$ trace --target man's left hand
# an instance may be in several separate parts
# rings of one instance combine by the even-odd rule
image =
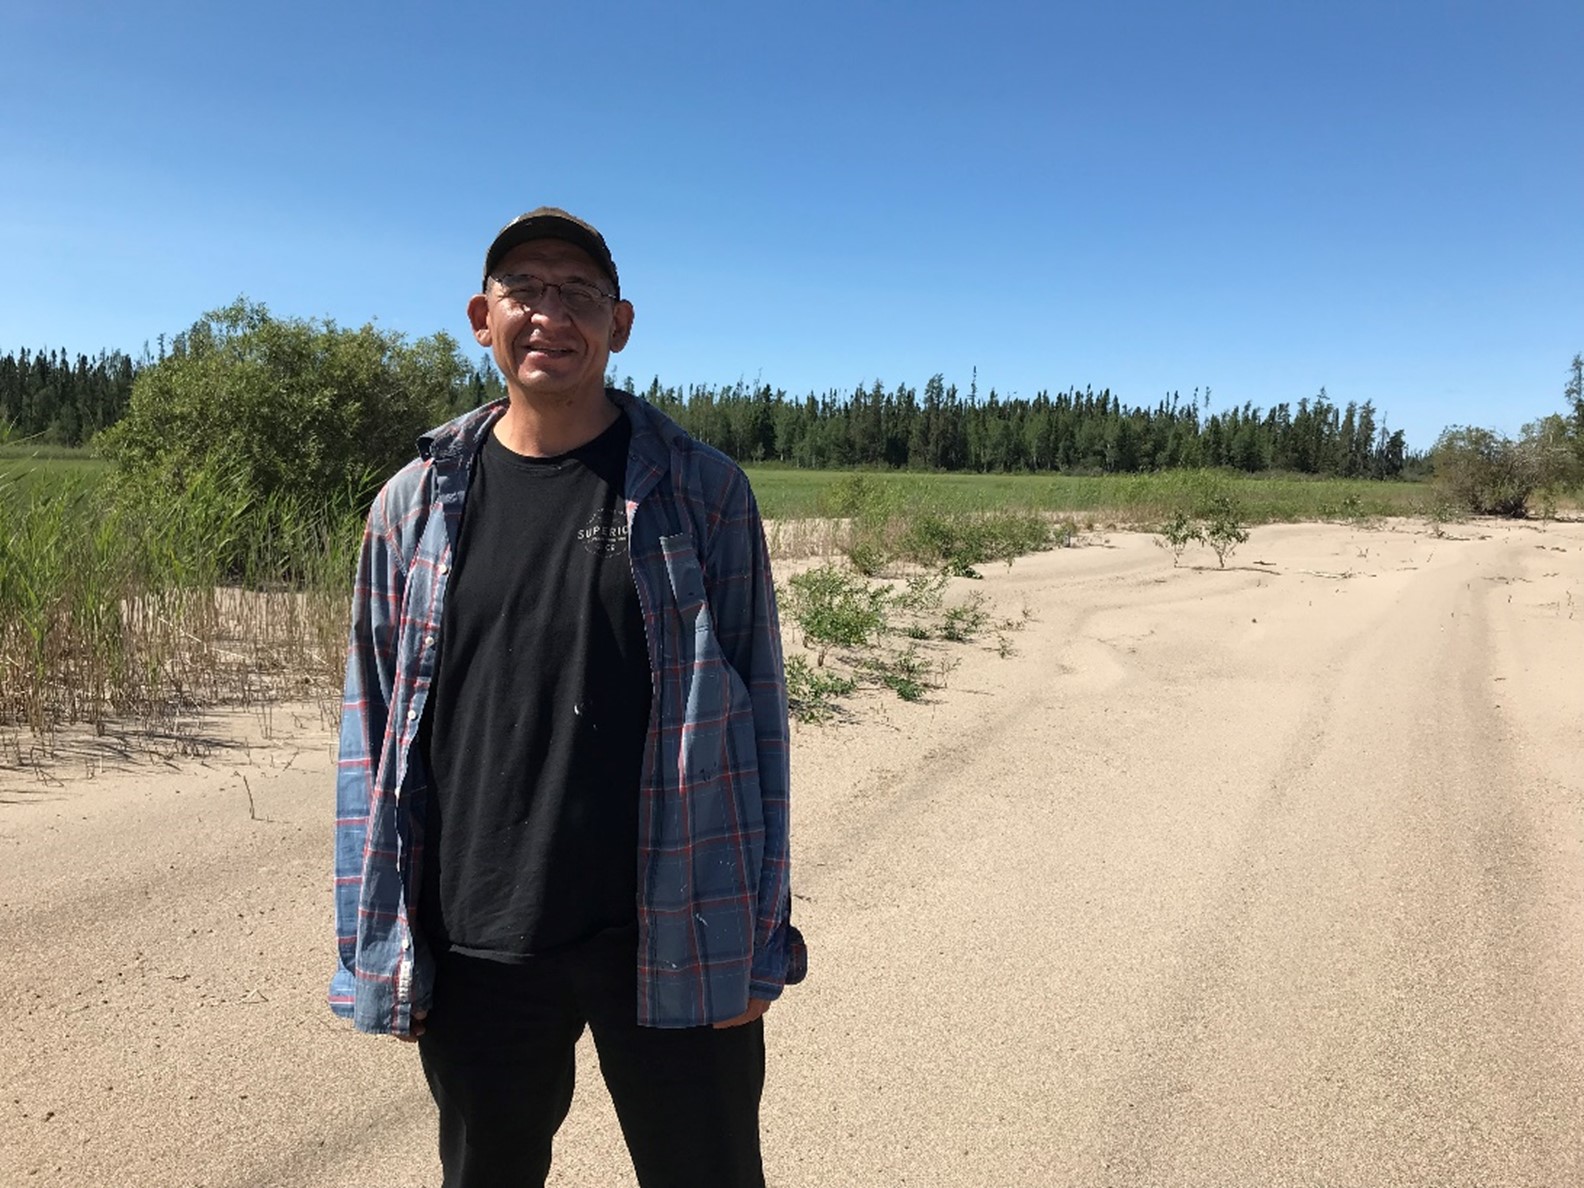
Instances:
[[[771,1000],[750,998],[747,1010],[735,1017],[712,1025],[717,1029],[726,1029],[749,1024],[761,1018],[771,1005]]]

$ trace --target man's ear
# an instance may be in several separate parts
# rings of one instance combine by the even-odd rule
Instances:
[[[611,352],[620,352],[627,344],[631,334],[635,313],[634,307],[629,301],[619,300],[614,307],[610,343]]]
[[[472,296],[468,302],[466,312],[476,340],[482,347],[492,347],[492,333],[488,324],[488,301],[484,294],[480,293]]]

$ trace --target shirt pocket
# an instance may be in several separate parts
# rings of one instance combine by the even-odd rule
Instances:
[[[729,712],[730,691],[726,673],[727,666],[716,637],[700,562],[691,536],[684,533],[660,538],[661,550],[677,616],[676,633],[670,654],[662,657],[662,663],[680,677],[683,721],[691,728],[723,723]]]
[[[691,626],[701,613],[708,614],[708,610],[702,570],[691,535],[683,533],[659,537],[665,567],[676,606],[684,623]]]

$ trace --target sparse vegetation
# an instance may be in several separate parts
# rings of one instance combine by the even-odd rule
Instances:
[[[1004,508],[975,511],[949,509],[906,501],[899,484],[876,475],[854,474],[839,476],[822,494],[818,510],[824,515],[847,523],[843,550],[855,571],[865,576],[880,576],[900,565],[916,565],[951,576],[978,578],[978,566],[995,561],[1010,562],[1021,555],[1047,548],[1053,543],[1053,527],[1048,516],[1029,510]]]
[[[962,603],[947,605],[944,598],[948,580],[945,574],[915,574],[896,585],[873,581],[851,570],[828,563],[792,576],[779,596],[784,616],[814,655],[813,663],[800,654],[787,658],[789,709],[798,720],[820,722],[834,716],[837,700],[865,684],[889,689],[905,700],[920,701],[931,687],[939,687],[955,663],[919,646],[931,640],[958,644],[973,641],[991,622],[984,595],[974,592]],[[1012,654],[1003,631],[1021,629],[1022,621],[1009,620],[997,628],[997,649],[1003,657]],[[894,647],[889,641],[900,637],[908,642]]]
[[[975,592],[964,602],[946,609],[942,618],[941,637],[949,642],[969,642],[982,630],[990,617],[984,608],[985,600],[983,595]]]
[[[1321,520],[1352,496],[1361,515],[1371,517],[1408,517],[1420,514],[1431,487],[1418,481],[1326,478],[1291,474],[1250,476],[1229,470],[1174,470],[1132,475],[978,474],[814,471],[751,465],[747,468],[764,515],[781,521],[846,516],[826,495],[833,486],[858,478],[887,492],[886,498],[900,509],[967,515],[1004,510],[1038,514],[1059,525],[1064,519],[1087,532],[1102,523],[1148,528],[1160,524],[1181,509],[1194,507],[1198,493],[1209,487],[1223,488],[1237,499],[1248,524]]]
[[[785,668],[788,694],[789,711],[798,720],[810,722],[824,722],[835,715],[837,699],[853,692],[858,685],[854,679],[816,668],[802,654],[787,657]]]
[[[872,675],[880,684],[896,693],[900,699],[912,702],[922,700],[929,685],[929,666],[919,653],[915,645],[909,643],[907,647],[865,657],[860,663],[861,668]]]
[[[1197,542],[1211,549],[1216,555],[1219,567],[1224,568],[1226,559],[1249,538],[1240,504],[1223,486],[1206,482],[1192,492],[1192,510],[1180,506],[1160,527],[1156,544],[1172,552],[1174,568],[1179,564],[1183,553],[1189,544]]]

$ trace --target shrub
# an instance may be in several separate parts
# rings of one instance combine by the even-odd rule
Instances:
[[[978,578],[977,565],[998,560],[1010,562],[1019,556],[1048,547],[1051,542],[1050,524],[1042,515],[1032,512],[1007,510],[974,515],[927,512],[919,514],[909,523],[900,540],[899,551],[903,558],[929,567],[951,576]]]
[[[1432,451],[1435,487],[1439,495],[1450,503],[1471,513],[1517,517],[1524,515],[1528,498],[1535,488],[1537,476],[1532,461],[1518,445],[1503,435],[1483,428],[1455,426],[1444,431]]]
[[[901,588],[893,592],[891,599],[895,606],[904,611],[917,614],[926,614],[938,608],[942,603],[947,579],[945,575],[916,574],[907,578]]]
[[[804,645],[816,650],[816,664],[822,666],[830,649],[834,647],[850,648],[866,646],[885,630],[885,607],[889,592],[883,587],[872,587],[860,576],[831,565],[824,565],[793,576],[783,600],[789,616],[801,632]]]
[[[1580,442],[1574,440],[1567,419],[1558,414],[1553,414],[1524,426],[1520,449],[1534,486],[1533,494],[1538,497],[1542,519],[1554,519],[1557,513],[1559,498],[1564,492],[1578,488],[1584,479],[1584,456],[1579,452]]]
[[[409,343],[400,335],[365,326],[354,331],[325,322],[273,318],[264,306],[242,300],[207,314],[178,339],[174,352],[138,375],[126,416],[95,441],[116,464],[122,504],[138,505],[156,494],[187,490],[197,483],[216,483],[235,496],[245,535],[278,533],[281,521],[259,520],[270,509],[323,507],[343,500],[351,489],[359,499],[372,493],[373,482],[412,457],[416,435],[444,418],[467,369],[452,340],[443,334]],[[243,559],[233,554],[225,563],[234,569]]]
[[[1179,564],[1183,552],[1189,544],[1197,542],[1210,548],[1217,557],[1219,567],[1224,568],[1226,558],[1250,538],[1243,521],[1243,512],[1239,503],[1223,490],[1200,488],[1195,515],[1179,508],[1161,527],[1156,544],[1172,552],[1174,568]]]
[[[877,576],[882,572],[889,560],[888,552],[875,536],[860,536],[853,540],[847,551],[848,560],[856,571],[865,576],[872,577]]]
[[[961,517],[951,517],[938,513],[924,513],[911,520],[899,544],[903,558],[936,568],[950,576],[977,578],[973,565],[984,559],[980,550],[965,531]]]

